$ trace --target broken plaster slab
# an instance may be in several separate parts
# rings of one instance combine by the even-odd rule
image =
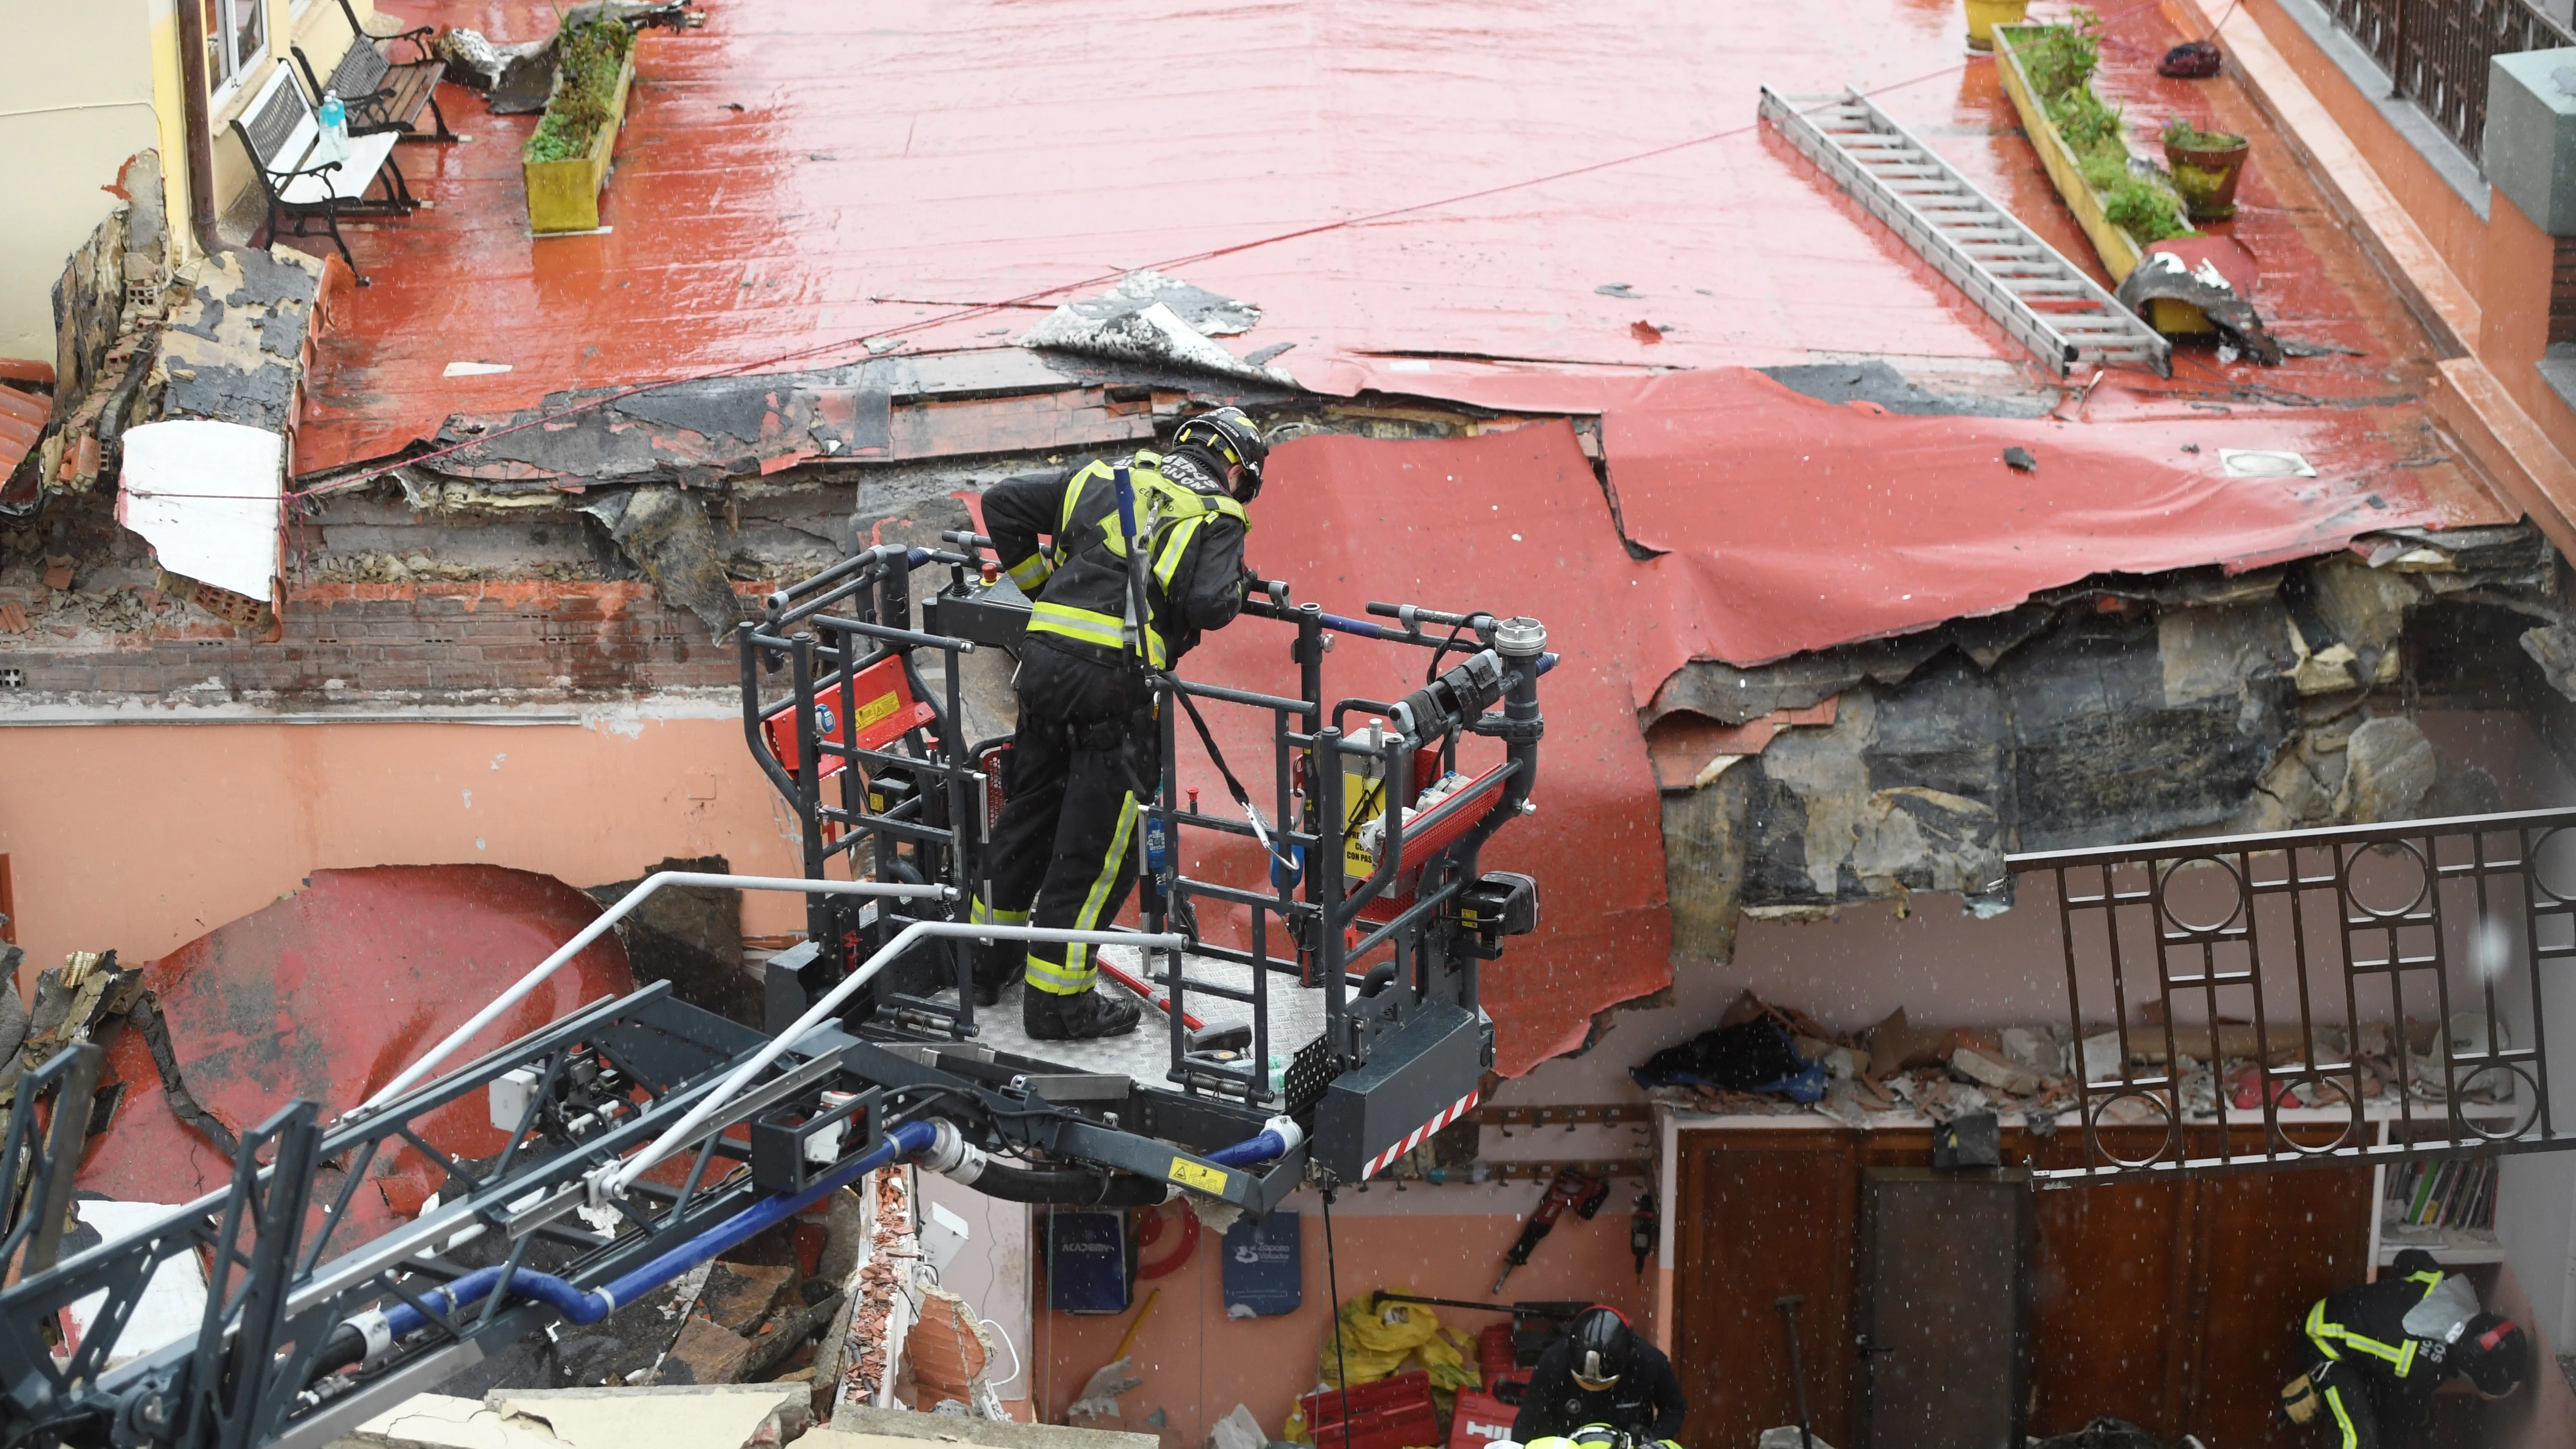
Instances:
[[[303,353],[325,274],[323,261],[279,245],[264,252],[240,247],[202,260],[186,279],[187,296],[171,314],[161,334],[160,365],[170,380],[160,404],[162,418],[208,418],[279,431],[292,426]]]
[[[662,1444],[690,1446],[694,1449],[726,1449],[745,1444],[774,1413],[807,1406],[811,1390],[805,1382],[668,1387],[659,1386],[538,1390],[496,1390],[486,1395],[483,1405],[511,1429],[543,1434],[581,1449],[629,1449]]]
[[[275,429],[192,417],[152,423],[128,430],[123,437],[118,522],[150,542],[163,569],[259,602],[269,600],[279,564],[285,437]]]

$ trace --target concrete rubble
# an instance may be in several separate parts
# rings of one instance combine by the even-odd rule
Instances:
[[[2401,1033],[2382,1023],[2367,1023],[2357,1032],[2320,1024],[2315,1045],[2327,1072],[2284,1080],[2266,1073],[2305,1064],[2293,1029],[2277,1023],[2267,1044],[2251,1023],[2229,1021],[2210,1026],[2167,1022],[2158,1002],[2139,1010],[2124,1036],[2115,1022],[2088,1023],[2078,1040],[2057,1024],[1926,1031],[1912,1026],[1901,1008],[1872,1028],[1834,1033],[1793,1007],[1763,1002],[1746,993],[1720,1020],[1721,1026],[1767,1016],[1781,1023],[1802,1063],[1822,1065],[1828,1078],[1821,1101],[1802,1106],[1783,1092],[1730,1090],[1706,1085],[1650,1086],[1648,1099],[1680,1109],[1726,1115],[1792,1115],[1812,1110],[1858,1130],[1990,1114],[2043,1136],[2080,1125],[2077,1071],[2084,1073],[2103,1125],[2162,1124],[2165,1118],[2135,1093],[2104,1104],[2124,1077],[2142,1078],[2175,1064],[2186,1121],[2217,1121],[2222,1101],[2239,1118],[2262,1109],[2266,1091],[2279,1108],[2394,1108],[2402,1091],[2418,1105],[2444,1102],[2445,1058],[2453,1046],[2436,1022],[2407,1020]],[[2511,1088],[2499,1072],[2464,1081],[2463,1102],[2504,1102]],[[2464,1058],[2485,1049],[2472,1041],[2461,1048]]]

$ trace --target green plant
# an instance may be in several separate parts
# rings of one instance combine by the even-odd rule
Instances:
[[[2130,166],[2125,152],[2113,146],[2081,158],[2081,166],[2086,183],[2101,197],[2105,216],[2142,246],[2163,239],[2192,234],[2180,219],[2176,197],[2156,176],[2136,173]]]
[[[2103,101],[2090,84],[2098,67],[2102,22],[2096,13],[2078,6],[2068,24],[2030,27],[2013,35],[2012,48],[2044,113],[2072,153],[2087,185],[2100,196],[2105,216],[2141,246],[2191,232],[2182,220],[2181,199],[2161,176],[2133,171],[2125,140],[2125,119],[2120,109]],[[2178,119],[2165,129],[2168,136],[2189,124]]]
[[[634,31],[622,22],[605,20],[581,25],[563,33],[557,41],[557,79],[539,125],[522,152],[527,161],[567,160],[587,154],[614,111],[617,78],[634,41]]]
[[[2231,149],[2245,144],[2245,139],[2233,133],[2200,131],[2186,118],[2177,116],[2168,121],[2161,134],[2163,142],[2179,149],[2211,151]]]
[[[2015,48],[2036,91],[2044,101],[2069,91],[2087,88],[2099,62],[2098,40],[2103,30],[2099,15],[2080,6],[2073,9],[2071,24],[2034,27],[2029,38]]]

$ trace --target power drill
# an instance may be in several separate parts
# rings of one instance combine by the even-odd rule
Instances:
[[[1570,1207],[1579,1218],[1590,1220],[1609,1197],[1609,1184],[1569,1168],[1560,1170],[1550,1184],[1542,1200],[1507,1253],[1505,1265],[1492,1290],[1497,1295],[1513,1270],[1527,1263],[1537,1243],[1549,1234],[1558,1219]]]

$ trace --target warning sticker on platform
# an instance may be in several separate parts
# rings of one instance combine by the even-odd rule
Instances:
[[[885,694],[860,706],[856,712],[855,724],[858,729],[864,730],[894,715],[899,706],[898,694],[890,690]]]
[[[1219,1169],[1176,1156],[1167,1173],[1167,1178],[1172,1182],[1213,1195],[1222,1196],[1227,1184],[1227,1174]]]

